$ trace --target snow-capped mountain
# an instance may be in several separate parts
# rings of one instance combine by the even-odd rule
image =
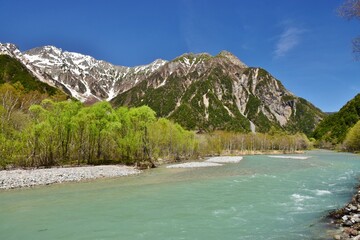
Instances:
[[[190,53],[184,54],[168,62],[164,60],[159,59],[147,65],[132,67],[116,66],[104,61],[97,60],[92,57],[72,52],[68,52],[52,46],[47,46],[33,49],[22,53],[13,44],[0,44],[0,53],[9,55],[19,60],[34,75],[41,81],[57,87],[83,102],[89,103],[101,100],[111,101],[114,106],[135,106],[148,105],[156,112],[159,117],[167,117],[190,129],[199,129],[210,130],[221,129],[241,131],[258,131],[267,132],[271,127],[287,129],[294,132],[299,131],[310,133],[324,115],[320,110],[304,99],[297,97],[285,88],[282,83],[265,70],[260,68],[249,67],[230,52],[224,51],[215,56],[206,53],[194,54]]]
[[[14,44],[0,44],[0,53],[7,54],[18,59],[40,80],[54,86],[62,86],[63,90],[69,93],[74,97],[84,102],[89,102],[101,100],[109,100],[116,96],[120,93],[129,89],[138,83],[142,81],[159,68],[168,62],[160,59],[159,59],[147,65],[132,67],[117,66],[101,60],[97,60],[90,56],[72,52],[64,51],[53,46],[46,46],[32,49],[23,53],[20,52]]]

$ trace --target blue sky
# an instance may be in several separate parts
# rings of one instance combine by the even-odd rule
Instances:
[[[347,21],[337,16],[336,9],[344,1],[340,0],[153,0],[64,0],[60,1],[36,0],[0,0],[1,13],[0,42],[10,42],[16,44],[22,51],[45,45],[53,45],[64,50],[78,52],[119,65],[128,66],[147,64],[158,58],[170,60],[186,52],[207,52],[214,55],[223,50],[228,50],[237,56],[248,65],[264,68],[283,83],[286,88],[298,96],[305,98],[324,111],[337,111],[360,91],[360,62],[354,62],[351,47],[351,40],[360,34],[360,21]]]

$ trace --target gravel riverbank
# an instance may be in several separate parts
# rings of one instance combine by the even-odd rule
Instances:
[[[207,167],[211,167],[222,166],[223,164],[230,163],[238,163],[244,158],[240,156],[223,156],[221,157],[213,157],[204,161],[200,162],[189,162],[177,164],[175,164],[167,166],[167,168],[192,168]]]
[[[8,170],[0,171],[0,189],[10,189],[17,188],[30,187],[40,185],[47,185],[57,183],[67,182],[72,181],[77,181],[100,178],[105,177],[114,177],[131,175],[135,174],[139,174],[141,171],[133,167],[124,166],[116,165],[108,165],[104,166],[97,166],[75,167],[55,168],[43,169],[21,170]]]
[[[339,229],[338,233],[334,235],[334,239],[339,240],[348,240],[346,239],[360,240],[360,186],[358,186],[357,191],[353,197],[350,203],[349,203],[344,207],[334,211],[329,214],[329,216],[333,221]]]
[[[221,166],[223,165],[218,163],[202,162],[188,162],[186,163],[176,164],[167,166],[166,168],[191,168],[208,167],[212,167]]]

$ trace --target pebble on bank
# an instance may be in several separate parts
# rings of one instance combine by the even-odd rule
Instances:
[[[41,169],[25,170],[20,170],[0,171],[0,189],[11,189],[16,188],[31,187],[39,185],[46,185],[65,182],[76,181],[106,177],[114,177],[131,175],[138,174],[141,172],[133,167],[113,165],[111,166],[92,166],[80,167],[58,168]]]
[[[334,239],[342,240],[346,240],[350,239],[355,240],[360,240],[360,185],[358,188],[350,203],[349,203],[344,207],[334,211],[330,213],[328,217],[330,217],[339,228],[338,234],[334,235]]]

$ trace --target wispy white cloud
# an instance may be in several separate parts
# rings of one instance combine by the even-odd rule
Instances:
[[[278,40],[276,44],[274,53],[274,57],[277,58],[285,56],[288,52],[294,48],[299,44],[301,40],[301,36],[305,31],[306,30],[302,29],[296,27],[291,26],[285,28],[282,33],[278,38]]]

